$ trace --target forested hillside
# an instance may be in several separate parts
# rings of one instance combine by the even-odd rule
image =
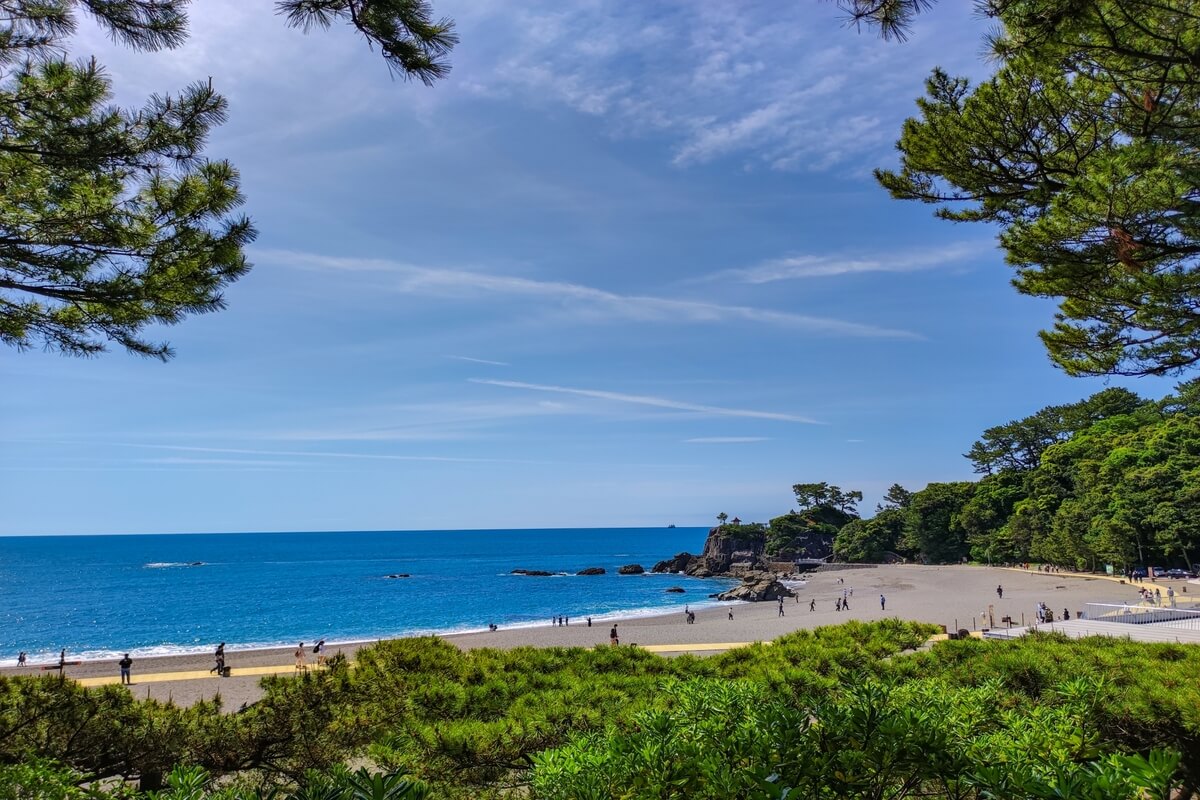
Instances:
[[[879,561],[891,554],[936,564],[968,559],[986,563],[1044,561],[1082,570],[1097,570],[1110,563],[1119,571],[1137,565],[1184,566],[1190,570],[1200,550],[1200,388],[1192,381],[1161,401],[1150,401],[1120,387],[1105,390],[1075,404],[1047,407],[1029,416],[987,429],[965,454],[982,477],[976,481],[933,483],[915,493],[895,484],[872,518],[860,518],[852,505],[836,505],[820,519],[823,532],[834,533],[835,557],[849,561]],[[771,521],[768,536],[784,535],[785,522],[814,518],[823,501],[814,497],[813,487],[825,487],[832,496],[862,496],[823,484],[800,484],[795,488],[802,510]]]

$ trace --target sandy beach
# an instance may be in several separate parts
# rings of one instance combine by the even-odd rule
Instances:
[[[1100,576],[1083,577],[974,566],[918,566],[904,565],[841,570],[813,574],[795,599],[785,601],[781,617],[776,602],[730,604],[697,610],[695,624],[687,624],[683,613],[620,620],[617,624],[621,645],[721,645],[710,650],[694,646],[690,652],[713,652],[731,644],[770,640],[794,630],[836,624],[853,619],[869,621],[893,617],[967,629],[984,627],[989,604],[997,626],[1002,616],[1012,616],[1014,625],[1033,620],[1037,603],[1044,602],[1058,615],[1068,608],[1074,618],[1087,602],[1138,602],[1137,588]],[[262,696],[259,684],[264,674],[295,674],[293,648],[228,652],[226,661],[233,671],[229,679],[207,674],[214,662],[210,654],[135,659],[131,691],[136,695],[186,705],[220,694],[225,708],[233,710]],[[446,636],[461,648],[494,647],[498,648],[608,645],[611,621],[596,621],[589,628],[584,618],[572,619],[569,626],[540,626]],[[66,674],[89,685],[117,679],[116,662],[96,661],[67,667]],[[1162,589],[1172,585],[1182,601],[1200,592],[1200,587],[1180,580],[1158,582]],[[38,663],[22,668],[5,668],[0,674],[47,674]],[[329,656],[339,651],[350,657],[365,643],[328,646]],[[835,600],[851,592],[849,611],[835,611]],[[315,660],[309,641],[306,659],[311,666]],[[1004,598],[997,598],[996,585],[1004,586]],[[886,609],[880,609],[880,594],[886,597]]]

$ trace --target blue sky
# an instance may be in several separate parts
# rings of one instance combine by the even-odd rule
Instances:
[[[208,154],[235,162],[261,237],[249,252],[256,269],[227,292],[228,310],[191,319],[163,333],[179,354],[166,365],[114,352],[93,360],[0,351],[6,390],[0,397],[1,534],[665,525],[709,524],[718,512],[761,521],[792,508],[791,484],[823,480],[864,492],[869,511],[889,485],[971,478],[963,453],[985,428],[1116,384],[1156,398],[1173,382],[1068,379],[1049,364],[1035,333],[1052,321],[1053,303],[1017,296],[990,229],[936,221],[929,207],[890,200],[870,177],[872,167],[895,165],[893,142],[931,67],[982,77],[984,23],[962,2],[943,2],[922,18],[904,45],[845,28],[833,3],[619,3],[608,0],[438,0],[437,11],[455,17],[461,36],[451,77],[433,88],[391,80],[381,59],[347,28],[307,35],[286,29],[266,1],[206,0],[193,6],[191,42],[172,53],[138,54],[111,47],[94,29],[81,32],[77,53],[95,53],[108,67],[123,105],[209,77],[230,100],[230,120],[212,139]]]

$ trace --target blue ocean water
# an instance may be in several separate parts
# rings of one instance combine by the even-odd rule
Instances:
[[[707,531],[703,528],[593,529],[19,537],[0,537],[0,665],[13,665],[18,650],[25,650],[36,660],[56,656],[64,646],[75,658],[108,658],[119,652],[149,655],[211,651],[215,642],[225,641],[230,649],[291,644],[323,638],[332,643],[414,634],[483,629],[492,621],[503,627],[549,624],[551,616],[609,618],[665,611],[688,604],[701,605],[730,582],[673,575],[619,576],[616,567],[632,562],[649,566],[682,550],[700,551]],[[514,567],[565,573],[554,577],[527,577],[508,574]],[[603,576],[577,576],[575,571],[598,566],[609,571]],[[664,594],[668,586],[683,586],[686,594]],[[389,579],[395,573],[409,573],[411,578]]]

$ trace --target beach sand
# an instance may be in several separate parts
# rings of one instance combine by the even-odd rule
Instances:
[[[989,603],[997,626],[1004,615],[1012,616],[1014,625],[1033,621],[1037,602],[1045,602],[1058,618],[1067,607],[1074,618],[1086,602],[1138,602],[1137,589],[1100,576],[1083,577],[974,566],[924,566],[904,565],[830,571],[811,575],[796,599],[786,599],[782,618],[777,602],[737,603],[697,610],[695,624],[686,624],[683,612],[616,620],[622,645],[673,646],[669,651],[716,652],[731,644],[767,641],[794,630],[842,623],[851,619],[865,621],[898,618],[972,630],[985,626]],[[186,705],[220,694],[225,709],[234,710],[261,697],[262,674],[295,675],[293,648],[227,652],[226,662],[234,672],[228,679],[207,674],[214,661],[209,654],[134,659],[132,691],[135,695]],[[589,628],[584,618],[572,618],[569,627],[540,626],[446,636],[460,648],[538,646],[608,646],[612,620],[595,620]],[[117,680],[116,662],[88,662],[66,668],[66,674],[89,685]],[[1171,584],[1182,601],[1200,592],[1200,587],[1183,581],[1159,581],[1163,591]],[[350,657],[366,643],[326,645],[328,656],[340,651]],[[0,670],[0,674],[46,674],[38,665]],[[835,611],[835,600],[851,588],[850,611]],[[313,665],[312,641],[306,641],[306,662]],[[1004,585],[1004,599],[997,599],[996,585]],[[887,596],[886,610],[880,610],[879,594]],[[697,595],[696,603],[709,602],[709,597]],[[808,611],[811,599],[817,600],[816,611]]]

